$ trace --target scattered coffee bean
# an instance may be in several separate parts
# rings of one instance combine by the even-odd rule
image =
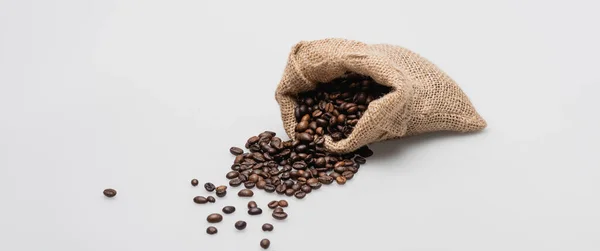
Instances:
[[[226,176],[227,179],[233,179],[238,177],[239,176],[239,172],[235,171],[231,171],[227,173]]]
[[[262,225],[262,230],[265,231],[273,231],[274,227],[272,224],[266,223]]]
[[[217,223],[222,221],[223,217],[223,216],[217,213],[214,213],[207,216],[207,221],[210,223]]]
[[[260,246],[264,249],[268,249],[270,246],[270,241],[267,239],[262,239],[260,242]]]
[[[249,182],[245,182],[244,185],[246,188],[250,189],[255,187],[255,183],[251,182],[247,181]]]
[[[267,184],[264,186],[264,190],[267,192],[271,193],[275,191],[276,190],[276,186],[275,186],[272,184]]]
[[[259,189],[264,189],[267,184],[265,180],[260,180],[256,183],[256,187]]]
[[[217,197],[225,197],[227,192],[225,191],[217,191],[216,193]]]
[[[273,212],[278,213],[284,212],[284,209],[280,207],[276,207],[278,208],[275,208]]]
[[[278,206],[283,207],[288,207],[288,202],[285,200],[279,200],[278,202]]]
[[[241,185],[242,183],[242,181],[238,178],[233,178],[235,179],[231,179],[229,182],[229,185],[233,187],[237,187]]]
[[[307,194],[303,191],[297,191],[294,196],[299,199],[303,199],[306,195]]]
[[[212,235],[216,234],[218,231],[216,227],[212,226],[211,226],[207,228],[206,231],[207,234]]]
[[[331,184],[334,180],[334,178],[330,176],[323,176],[318,178],[319,182],[323,184]]]
[[[238,192],[238,196],[243,197],[252,197],[254,194],[252,190],[248,189],[243,189]]]
[[[199,204],[205,204],[209,201],[208,200],[206,197],[202,196],[197,196],[193,198],[194,203]]]
[[[293,196],[296,191],[295,190],[290,188],[291,189],[287,189],[285,192],[286,195],[289,196]]]
[[[364,157],[360,156],[356,156],[354,159],[355,162],[359,164],[364,164],[366,163],[366,159]]]
[[[230,153],[236,156],[243,154],[244,152],[241,148],[235,147],[231,147],[229,151],[230,151]]]
[[[342,173],[342,176],[347,180],[349,180],[353,178],[354,174],[352,171],[346,171]]]
[[[301,188],[301,191],[307,194],[311,192],[312,190],[312,188],[311,187],[307,185],[303,185]]]
[[[343,176],[339,176],[336,178],[336,182],[341,185],[345,184],[347,179]]]
[[[272,215],[272,217],[278,220],[282,220],[286,219],[288,215],[286,214],[288,213],[282,212],[273,212]]]
[[[257,207],[253,207],[255,208],[251,208],[248,210],[248,214],[253,215],[257,215],[262,214],[262,209]]]
[[[257,203],[254,201],[249,201],[247,206],[249,210],[250,209],[253,208],[257,208]]]
[[[200,182],[196,179],[192,179],[191,181],[191,185],[193,186],[197,186],[199,183]]]
[[[222,212],[226,214],[230,214],[232,213],[236,211],[234,210],[236,210],[234,206],[226,206],[224,207],[223,207],[222,211],[224,211]]]
[[[209,182],[207,183],[205,183],[204,186],[205,190],[206,190],[210,192],[214,191],[216,187],[215,186],[215,185]]]
[[[216,187],[216,192],[222,192],[227,190],[227,186],[223,185],[219,185],[221,186]]]
[[[212,196],[208,196],[207,199],[207,201],[211,203],[215,203],[216,201],[216,199]]]
[[[103,194],[107,197],[111,198],[116,196],[117,192],[115,189],[108,188],[103,191]]]
[[[278,201],[275,200],[268,203],[268,208],[272,209],[276,208],[279,204],[278,205]]]
[[[236,229],[241,230],[245,229],[247,225],[248,224],[244,221],[239,220],[241,221],[237,221],[234,226],[235,226]]]

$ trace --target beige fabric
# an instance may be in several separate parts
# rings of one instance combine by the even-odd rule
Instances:
[[[296,123],[294,112],[296,94],[316,88],[317,82],[326,83],[349,71],[370,76],[378,83],[392,87],[392,91],[383,97],[372,102],[348,138],[335,142],[328,135],[324,146],[331,152],[349,152],[367,144],[389,139],[435,131],[471,132],[481,130],[486,127],[486,122],[475,110],[468,98],[451,78],[426,59],[402,47],[383,44],[370,45],[356,41],[332,38],[320,40],[299,42],[291,50],[283,76],[276,90],[276,99],[280,106],[282,120],[286,132],[290,138],[294,138],[294,130]]]

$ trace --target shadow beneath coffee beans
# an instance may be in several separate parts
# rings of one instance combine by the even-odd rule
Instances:
[[[409,151],[409,149],[418,148],[419,146],[432,143],[432,141],[438,141],[443,140],[449,138],[460,137],[464,137],[464,136],[477,134],[480,132],[474,133],[465,134],[453,132],[432,132],[425,134],[419,135],[402,138],[394,139],[376,143],[369,145],[369,147],[374,153],[373,158],[384,160],[390,158],[396,158],[401,155]]]

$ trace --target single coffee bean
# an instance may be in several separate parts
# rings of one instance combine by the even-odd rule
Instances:
[[[278,205],[278,201],[275,200],[270,202],[269,201],[268,206],[271,210],[272,209],[276,208]]]
[[[312,135],[308,133],[299,133],[297,134],[296,135],[297,139],[301,141],[301,142],[308,143],[312,142],[314,139],[313,135]]]
[[[265,231],[273,231],[274,227],[272,224],[266,223],[262,225],[262,230]]]
[[[282,220],[287,218],[288,216],[288,214],[284,212],[273,212],[272,215],[272,217],[278,220]]]
[[[311,178],[307,180],[307,184],[312,187],[313,186],[317,184],[318,183],[319,183],[318,179],[316,178]]]
[[[273,212],[276,213],[280,213],[284,212],[284,209],[280,207],[276,207],[278,208],[275,208]]]
[[[259,178],[260,177],[256,174],[252,174],[248,177],[248,181],[255,183],[258,182]]]
[[[237,156],[238,155],[244,154],[242,153],[244,152],[241,148],[235,147],[231,147],[229,151],[230,151],[230,153]]]
[[[255,208],[257,207],[257,203],[254,201],[249,201],[247,205],[248,209]]]
[[[309,122],[310,121],[303,121],[299,122],[296,126],[295,130],[297,131],[295,132],[304,132],[307,128],[308,130]]]
[[[285,191],[285,195],[289,196],[293,196],[295,192],[295,190],[291,188],[290,188]]]
[[[287,187],[286,185],[282,183],[283,184],[279,184],[276,188],[277,189],[275,189],[278,194],[282,194],[286,192],[284,191],[288,188]]]
[[[344,176],[340,176],[336,178],[336,182],[341,185],[345,184],[346,182],[346,178]]]
[[[211,203],[215,203],[216,201],[216,199],[212,196],[208,196],[207,199],[207,201]]]
[[[202,196],[197,196],[193,198],[194,203],[199,204],[204,204],[208,202],[208,199],[206,197]]]
[[[264,189],[267,184],[266,181],[262,180],[261,180],[256,183],[256,187],[259,189]]]
[[[234,224],[234,225],[237,230],[242,230],[246,228],[247,224],[245,221],[240,221],[242,220],[238,221]]]
[[[207,183],[205,183],[204,186],[205,190],[206,190],[210,192],[214,191],[216,187],[215,186],[215,185],[209,182]]]
[[[247,140],[247,143],[250,145],[257,143],[259,141],[259,137],[257,136],[253,136],[251,137]]]
[[[221,186],[216,187],[216,192],[223,192],[227,190],[227,186],[223,185],[219,185]]]
[[[253,215],[257,215],[262,214],[262,209],[257,207],[253,207],[255,208],[251,208],[248,210],[248,214]]]
[[[191,185],[193,186],[197,186],[199,183],[200,182],[196,179],[192,179],[191,181]]]
[[[250,189],[255,187],[255,183],[251,182],[247,181],[249,182],[245,182],[244,185],[246,188]]]
[[[206,231],[207,234],[212,235],[216,234],[218,231],[216,227],[212,226],[211,226],[207,228]]]
[[[234,163],[239,164],[240,162],[241,164],[244,159],[244,155],[237,155],[234,160]]]
[[[279,200],[278,202],[278,206],[283,207],[288,207],[288,202],[285,200]]]
[[[303,191],[298,191],[294,194],[295,196],[295,197],[299,199],[303,199],[306,195],[307,194]]]
[[[277,187],[272,184],[266,184],[264,188],[265,191],[269,193],[271,193],[275,191],[276,188]]]
[[[270,241],[267,239],[262,239],[260,242],[260,246],[264,249],[268,249],[270,245]]]
[[[227,179],[233,179],[238,177],[239,176],[239,172],[235,171],[231,171],[227,173],[226,176]]]
[[[243,189],[239,191],[238,194],[239,197],[252,197],[254,194],[252,190],[248,189]]]
[[[233,178],[235,179],[231,179],[229,182],[229,185],[233,187],[237,187],[241,185],[242,183],[242,181],[238,178]]]
[[[292,188],[295,192],[296,191],[300,190],[301,186],[301,185],[297,183],[293,185]]]
[[[308,185],[304,185],[301,187],[301,191],[307,194],[311,192],[312,190],[312,188]]]
[[[329,174],[329,176],[335,179],[336,178],[340,176],[341,176],[341,174],[336,172],[333,172]]]
[[[354,174],[352,171],[346,171],[342,173],[342,175],[345,179],[346,177],[346,180],[349,180],[353,178]]]
[[[216,194],[217,197],[225,197],[227,192],[225,191],[217,191]]]
[[[114,189],[110,188],[103,190],[103,194],[107,197],[111,198],[116,196],[117,195],[117,191]]]
[[[235,212],[236,208],[233,206],[225,206],[226,207],[223,207],[222,211],[224,211],[222,212],[226,214],[230,214],[234,212]]]
[[[290,180],[287,180],[283,183],[287,186],[285,187],[291,188],[292,185],[293,187],[294,181]]]
[[[217,213],[214,213],[207,216],[207,221],[210,223],[217,223],[222,221],[223,217],[223,216]]]
[[[359,164],[364,164],[366,163],[366,159],[365,158],[360,156],[356,156],[354,159],[355,162]]]

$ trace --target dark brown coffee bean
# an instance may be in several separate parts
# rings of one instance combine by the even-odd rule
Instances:
[[[248,189],[243,189],[239,191],[238,194],[239,197],[252,197],[254,194],[252,190]]]
[[[288,216],[288,214],[284,212],[273,212],[272,215],[272,217],[278,220],[282,220],[287,218]]]
[[[251,208],[248,210],[248,214],[253,215],[257,215],[262,214],[262,209],[257,207],[253,208]]]
[[[114,189],[110,188],[103,190],[103,194],[107,197],[111,198],[116,196],[117,195],[117,191]]]
[[[261,180],[256,183],[256,187],[259,189],[264,189],[267,184],[266,181],[262,180]]]
[[[193,186],[197,186],[199,183],[200,182],[196,179],[192,179],[191,181],[191,185]]]
[[[234,225],[237,230],[242,230],[246,228],[247,224],[245,221],[240,221],[242,220],[238,221],[234,224]]]
[[[225,197],[227,192],[225,191],[217,191],[216,194],[217,197]]]
[[[312,188],[308,185],[304,185],[301,187],[301,191],[307,194],[311,192],[312,190]]]
[[[295,130],[297,132],[303,132],[308,129],[309,125],[309,121],[302,121],[300,122],[296,125]]]
[[[260,246],[264,249],[268,249],[270,246],[270,241],[267,239],[262,239],[260,242]]]
[[[351,166],[346,168],[347,170],[348,171],[352,171],[350,172],[356,173],[358,172],[358,168],[356,167]]]
[[[237,155],[234,160],[234,163],[239,164],[240,162],[241,164],[244,159],[244,155]]]
[[[276,133],[271,131],[264,131],[264,132],[258,135],[260,139],[261,138],[266,137],[271,138],[276,136]]]
[[[346,171],[342,173],[342,175],[345,179],[346,177],[346,180],[349,180],[353,178],[354,174],[352,171]]]
[[[273,231],[274,227],[272,224],[266,223],[262,225],[262,230],[265,231]]]
[[[329,174],[329,176],[335,179],[336,178],[340,176],[341,176],[341,174],[336,172],[333,172]]]
[[[345,184],[346,182],[346,178],[344,176],[340,176],[336,178],[336,182],[341,185]]]
[[[252,174],[248,177],[248,181],[251,182],[255,183],[258,182],[259,178],[260,177],[256,174]]]
[[[251,182],[247,181],[249,182],[245,182],[244,185],[246,188],[250,189],[255,187],[255,183]]]
[[[251,137],[247,140],[247,143],[250,145],[257,143],[259,141],[259,137],[257,136],[253,136]]]
[[[272,184],[266,184],[264,188],[265,191],[271,193],[275,191],[276,190],[276,186],[275,186]]]
[[[244,173],[240,173],[238,177],[237,177],[240,181],[244,183],[248,181],[248,179],[247,172],[242,172]]]
[[[290,180],[287,180],[283,183],[287,186],[285,187],[291,188],[292,185],[293,187],[294,181]]]
[[[206,231],[207,234],[212,235],[216,234],[218,231],[216,227],[212,226],[211,226],[207,228]]]
[[[210,223],[217,223],[222,221],[223,217],[223,216],[217,213],[214,213],[207,216],[207,221]]]
[[[233,165],[232,163],[231,170],[236,171],[240,171],[240,168],[241,170],[240,164],[238,164],[234,163]]]
[[[241,185],[242,183],[242,181],[238,178],[233,178],[235,179],[231,179],[229,182],[229,185],[233,187],[237,187]]]
[[[315,184],[319,183],[318,179],[316,178],[311,178],[307,180],[307,185],[312,186],[310,187],[317,185]]]
[[[227,186],[223,185],[221,185],[215,188],[216,192],[223,192],[227,190]]]
[[[243,154],[244,151],[240,148],[236,147],[231,147],[229,150],[231,154],[235,155],[236,156]]]
[[[202,196],[197,196],[193,198],[193,202],[197,204],[206,204],[208,201],[206,197]]]
[[[359,164],[364,164],[366,163],[366,159],[365,158],[360,156],[356,156],[354,159],[355,162]]]
[[[284,191],[288,188],[287,187],[286,185],[282,183],[283,184],[279,184],[276,188],[275,190],[278,194],[282,194],[286,192]]]
[[[312,135],[308,133],[297,133],[296,136],[296,138],[302,142],[307,143],[309,143],[313,141],[314,139],[313,135]]]
[[[227,173],[226,176],[227,179],[233,179],[238,177],[239,176],[239,172],[235,171],[231,171]]]
[[[298,162],[294,162],[292,166],[294,169],[301,170],[306,169],[307,165],[304,161],[296,161]]]
[[[338,166],[334,168],[334,171],[341,174],[342,173],[346,171],[346,167],[344,166]]]
[[[234,212],[235,212],[236,208],[233,206],[225,206],[224,208],[223,206],[222,212],[226,214],[230,214]]]
[[[290,188],[286,190],[285,193],[287,196],[293,196],[295,192],[295,190],[291,188]]]
[[[269,201],[268,206],[271,210],[272,209],[276,208],[278,206],[278,202],[279,201],[275,200],[270,202]]]
[[[248,209],[255,208],[257,207],[257,203],[254,201],[249,201],[247,205],[248,207]]]
[[[216,201],[216,199],[212,196],[208,196],[207,199],[207,201],[211,203],[215,203]]]
[[[288,207],[288,202],[285,200],[279,200],[278,202],[278,206],[281,207]]]
[[[295,184],[291,187],[294,191],[298,191],[301,187],[301,185],[297,183]]]
[[[298,191],[294,194],[295,196],[295,197],[299,199],[303,199],[306,195],[307,194],[303,191]]]
[[[276,213],[280,213],[284,212],[283,208],[279,207],[275,208],[273,212]]]

